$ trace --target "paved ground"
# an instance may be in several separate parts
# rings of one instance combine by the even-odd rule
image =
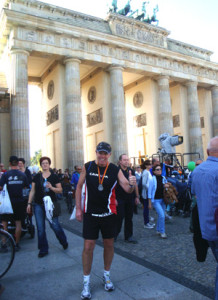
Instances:
[[[196,259],[194,246],[192,240],[192,235],[189,230],[189,218],[183,218],[180,216],[175,216],[171,221],[166,223],[166,232],[168,236],[167,240],[160,239],[156,234],[156,229],[144,229],[143,225],[142,208],[138,208],[138,215],[134,215],[134,236],[138,242],[136,245],[128,244],[123,240],[123,233],[119,236],[115,245],[115,252],[128,259],[148,268],[153,271],[157,272],[193,290],[213,299],[214,293],[214,284],[216,268],[216,264],[210,249],[208,252],[207,258],[204,263],[199,263]],[[60,201],[62,206],[62,213],[60,220],[65,228],[78,235],[81,236],[82,227],[81,223],[74,221],[69,221],[69,214],[66,210],[66,206],[64,201]],[[152,210],[151,214],[156,220],[156,213]],[[98,245],[102,245],[100,239]]]
[[[102,285],[103,263],[101,241],[96,245],[94,255],[94,261],[91,276],[91,280],[92,300],[204,300],[213,299],[212,288],[204,286],[204,291],[198,292],[193,281],[185,279],[181,272],[182,268],[173,267],[175,250],[184,253],[182,248],[173,244],[175,240],[172,230],[176,226],[181,227],[177,222],[181,219],[176,219],[174,225],[168,225],[169,239],[164,241],[157,238],[153,232],[144,231],[141,227],[141,214],[135,217],[136,235],[140,243],[136,245],[130,245],[123,243],[122,239],[118,240],[116,244],[116,251],[111,271],[111,275],[115,285],[115,290],[111,293],[106,292]],[[22,249],[16,253],[14,261],[11,268],[7,274],[1,279],[1,283],[6,287],[0,299],[4,300],[79,300],[82,287],[82,279],[83,277],[81,255],[83,247],[83,240],[81,236],[81,225],[75,221],[69,221],[69,216],[63,207],[62,221],[69,230],[65,230],[69,244],[68,250],[64,250],[57,240],[47,223],[46,230],[49,245],[49,254],[43,258],[38,259],[37,238],[30,239],[28,233],[23,237],[20,244]],[[191,266],[185,261],[187,270],[193,268],[193,258],[192,256]],[[0,264],[4,257],[8,253],[2,253],[0,257]],[[182,254],[180,260],[184,259],[184,254]],[[214,279],[214,273],[209,275]],[[183,227],[186,221],[181,222]],[[169,255],[171,258],[167,264]],[[176,236],[183,236],[181,233]]]

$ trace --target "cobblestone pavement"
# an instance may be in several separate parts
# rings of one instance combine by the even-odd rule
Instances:
[[[180,216],[176,216],[166,223],[166,231],[168,238],[166,239],[162,239],[156,235],[156,229],[143,229],[143,223],[142,208],[138,207],[138,215],[134,215],[134,238],[139,242],[136,244],[129,244],[124,242],[123,233],[122,231],[115,244],[115,252],[139,263],[143,265],[192,289],[197,291],[202,294],[213,299],[214,295],[214,285],[216,269],[216,264],[210,248],[208,251],[206,261],[202,263],[197,262],[194,247],[192,240],[192,234],[189,230],[189,226],[190,218],[183,218]],[[70,214],[67,212],[64,200],[61,201],[62,211],[62,215],[59,217],[61,222],[65,228],[72,231],[77,234],[81,235],[82,229],[82,224],[74,220],[69,221]],[[155,222],[157,218],[155,211],[151,211],[151,215],[155,218]],[[98,243],[101,245],[101,238]]]

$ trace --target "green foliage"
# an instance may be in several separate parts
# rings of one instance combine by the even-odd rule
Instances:
[[[31,166],[37,165],[40,166],[39,161],[42,156],[42,150],[41,149],[37,151],[36,150],[34,155],[35,156],[31,157]]]

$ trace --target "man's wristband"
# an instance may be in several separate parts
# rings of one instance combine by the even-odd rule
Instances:
[[[32,203],[29,203],[27,204],[32,206]]]

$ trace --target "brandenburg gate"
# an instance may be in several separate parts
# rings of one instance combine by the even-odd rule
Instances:
[[[42,139],[43,143],[42,153],[51,157],[53,167],[62,168],[68,167],[72,170],[74,165],[94,159],[96,143],[103,140],[111,143],[113,150],[112,160],[116,162],[120,154],[128,153],[130,157],[138,157],[139,153],[150,155],[157,152],[159,145],[158,138],[161,133],[178,134],[184,136],[184,143],[177,147],[177,152],[199,152],[202,157],[206,154],[206,147],[210,138],[218,134],[218,64],[210,61],[211,51],[168,38],[170,31],[163,28],[145,23],[114,13],[109,13],[105,20],[41,2],[24,0],[4,1],[1,8],[0,35],[0,160],[6,164],[10,154],[25,158],[28,164],[30,159],[28,103],[28,85],[37,84],[42,90],[43,112],[35,126],[43,129]]]

